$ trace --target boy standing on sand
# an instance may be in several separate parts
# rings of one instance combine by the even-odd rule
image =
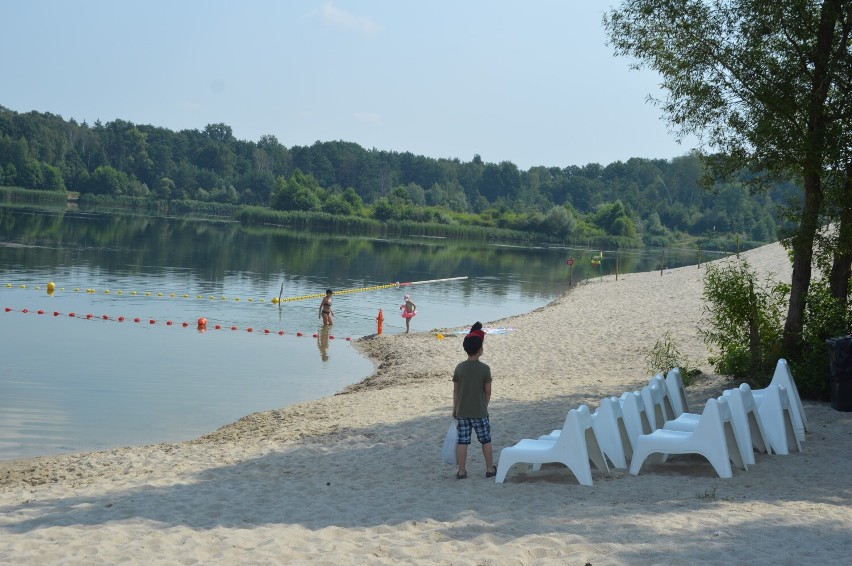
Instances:
[[[483,353],[484,333],[481,323],[476,322],[463,342],[463,347],[469,358],[457,365],[453,375],[453,417],[457,419],[458,440],[456,449],[458,464],[457,479],[467,479],[466,462],[468,447],[471,442],[471,431],[474,430],[481,445],[486,465],[486,478],[494,477],[497,469],[493,464],[490,426],[487,409],[491,395],[491,376],[490,367],[478,360]]]

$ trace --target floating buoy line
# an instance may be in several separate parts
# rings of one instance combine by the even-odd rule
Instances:
[[[143,291],[134,290],[130,291],[105,289],[101,290],[90,288],[73,287],[67,292],[94,294],[101,294],[114,296],[133,297],[186,298],[190,298],[202,300],[220,300],[222,301],[231,300],[239,302],[241,297],[229,297],[224,295],[202,294],[192,294],[186,293]],[[43,288],[39,285],[29,285],[25,284],[15,285],[11,283],[6,283],[5,288],[14,288],[40,290]],[[59,292],[66,292],[66,287],[56,287],[55,283],[49,282],[46,288],[48,294],[53,295]],[[264,298],[256,299],[249,297],[247,302],[266,302]]]
[[[175,326],[185,328],[193,328],[202,333],[210,329],[215,330],[224,330],[237,331],[241,330],[237,325],[212,324],[204,317],[199,318],[195,323],[184,321],[178,323],[172,320],[166,320],[163,324],[162,320],[152,319],[144,319],[140,317],[128,317],[122,316],[114,317],[107,315],[81,314],[74,312],[62,313],[58,311],[49,312],[43,309],[39,309],[35,311],[25,308],[19,310],[11,307],[5,307],[5,313],[16,313],[27,314],[34,312],[38,315],[48,315],[52,313],[52,317],[57,318],[65,316],[71,318],[82,320],[97,320],[121,323],[128,322],[139,324],[146,323],[150,326],[163,325],[170,327]],[[262,329],[249,326],[245,328],[245,332],[264,335],[276,335],[283,336],[287,333],[283,330]],[[307,335],[302,332],[294,332],[294,336],[301,337]],[[328,339],[335,339],[334,335],[329,335]],[[351,341],[351,337],[346,337],[345,341]],[[318,337],[318,333],[313,333],[313,337]]]
[[[170,293],[147,291],[131,291],[104,289],[102,291],[92,288],[73,287],[73,293],[101,294],[115,296],[173,298],[194,298],[190,293]],[[431,280],[405,282],[399,282],[335,291],[335,295],[341,295],[424,284],[464,280],[466,276]],[[209,329],[239,331],[238,327],[234,325],[210,324],[205,317],[201,317],[194,323],[184,321],[179,323],[169,320],[165,320],[165,326],[193,327],[200,332],[205,332]],[[70,311],[65,316],[76,319],[109,321],[121,323],[128,321],[138,324],[142,323],[144,319],[140,317],[133,317],[86,314],[82,315]],[[321,298],[326,293],[315,293],[293,297],[274,297],[268,302],[278,305],[282,303]],[[229,300],[240,301],[240,297],[229,298],[225,295],[210,295],[194,294],[195,299],[228,301]],[[247,327],[246,332],[267,335],[276,334],[280,336],[286,335],[284,330],[258,329]],[[52,281],[46,285],[47,295],[52,296],[59,292],[66,292],[66,287],[59,287]],[[6,283],[5,288],[32,289],[38,291],[42,290],[42,285],[33,285]],[[5,313],[18,312],[25,314],[31,313],[28,308],[17,310],[6,306]],[[265,299],[256,299],[250,297],[246,301],[265,303]],[[155,319],[147,319],[148,325],[156,325],[160,323]],[[39,315],[49,314],[45,309],[34,311]],[[58,311],[51,311],[54,318],[64,315]],[[296,331],[295,336],[302,337],[305,333]],[[318,333],[312,333],[313,338],[318,337]],[[329,335],[328,339],[334,339],[334,335]],[[347,341],[352,339],[347,337]]]
[[[197,294],[168,292],[140,291],[133,290],[126,293],[122,290],[104,289],[100,291],[94,288],[73,287],[72,292],[77,293],[84,292],[88,294],[100,294],[118,296],[172,298],[178,298],[202,300],[241,301],[240,297],[229,297],[225,295]],[[466,276],[449,278],[407,282],[399,282],[349,289],[334,291],[334,295],[341,295],[417,285],[462,280],[467,279]],[[291,297],[273,297],[268,301],[275,304],[321,298],[325,296],[325,292]],[[56,287],[55,283],[51,281],[46,286],[47,293],[53,296],[57,291],[66,292],[66,287]],[[19,284],[19,288],[41,290],[41,285],[30,286],[26,284]],[[267,301],[262,298],[256,300],[250,296],[246,301],[263,303]],[[14,284],[6,283],[6,288],[15,288]]]

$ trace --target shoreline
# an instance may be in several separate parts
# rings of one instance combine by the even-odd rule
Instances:
[[[852,454],[852,413],[833,412],[828,403],[804,403],[812,427],[802,452],[786,456],[756,455],[757,464],[723,481],[701,457],[676,457],[664,464],[644,465],[638,477],[617,469],[606,475],[593,469],[594,487],[584,487],[561,465],[546,465],[535,474],[514,466],[502,485],[484,478],[484,463],[475,439],[468,458],[469,480],[456,481],[454,468],[441,463],[439,454],[451,413],[452,369],[462,358],[461,336],[446,332],[442,341],[432,331],[403,335],[372,335],[352,342],[376,366],[371,376],[331,397],[253,414],[192,441],[0,462],[0,560],[11,563],[299,563],[576,564],[729,563],[752,555],[754,563],[846,563],[852,516],[852,462],[836,455]],[[568,409],[586,402],[593,411],[603,396],[616,395],[648,383],[643,353],[668,330],[679,349],[706,373],[686,392],[693,410],[732,384],[711,371],[699,332],[703,271],[693,266],[665,271],[604,277],[572,288],[546,306],[484,325],[513,328],[506,334],[487,334],[483,361],[491,366],[494,379],[491,412],[495,460],[502,448],[559,427]],[[789,260],[779,244],[744,252],[754,269],[789,280]]]

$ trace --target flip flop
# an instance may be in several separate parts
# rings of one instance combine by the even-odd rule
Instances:
[[[459,480],[468,478],[467,477],[467,473],[466,472],[463,474],[456,473],[456,479],[460,479]]]
[[[488,478],[495,477],[497,474],[497,470],[496,466],[493,466],[494,470],[493,472],[486,472],[485,477]]]

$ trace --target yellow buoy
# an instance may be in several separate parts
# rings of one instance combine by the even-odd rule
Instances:
[[[55,290],[55,283],[51,281],[51,282],[48,283],[47,288],[47,293],[50,295],[54,294]]]
[[[277,304],[279,303],[279,299],[276,297],[274,297],[271,299],[273,304]]]

